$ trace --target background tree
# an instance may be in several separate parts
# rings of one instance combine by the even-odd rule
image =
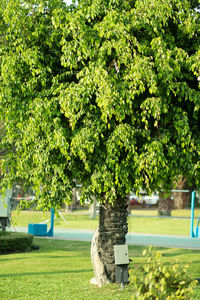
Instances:
[[[104,279],[114,281],[114,265],[113,244],[124,244],[127,231],[127,205],[126,194],[133,190],[145,189],[149,192],[162,189],[168,191],[179,174],[199,184],[199,165],[200,143],[199,120],[200,97],[199,90],[200,63],[199,34],[199,12],[194,8],[199,7],[199,1],[163,0],[124,1],[118,0],[80,1],[77,7],[67,8],[61,0],[32,0],[28,1],[14,0],[5,0],[6,6],[3,15],[4,24],[7,28],[5,34],[6,43],[1,51],[0,112],[6,127],[6,137],[2,143],[2,147],[16,150],[9,152],[2,165],[4,172],[9,168],[2,185],[6,186],[19,178],[34,185],[38,199],[38,208],[59,208],[63,200],[70,201],[75,179],[82,183],[82,201],[93,195],[101,202],[99,226],[95,243],[99,260],[103,266]]]
[[[178,179],[177,183],[176,181],[175,189],[180,190],[180,192],[173,192],[174,204],[174,208],[181,209],[188,208],[190,203],[191,196],[191,192],[195,189],[195,186],[189,186],[186,178],[183,178],[181,175]]]
[[[158,210],[158,214],[161,216],[171,216],[171,211],[173,208],[173,204],[174,204],[171,192],[163,192],[163,191],[159,193]]]

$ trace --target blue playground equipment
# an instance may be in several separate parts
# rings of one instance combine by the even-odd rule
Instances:
[[[36,224],[38,223],[28,224],[28,233],[37,236],[48,236],[52,237],[53,236],[54,226],[54,210],[55,209],[51,208],[51,223],[49,231],[47,231],[47,224],[41,224],[43,223]]]
[[[200,215],[197,222],[197,226],[195,228],[194,225],[194,211],[195,195],[195,191],[192,192],[191,203],[191,216],[190,231],[190,235],[191,239],[193,237],[200,237],[200,229],[199,225],[200,219]]]

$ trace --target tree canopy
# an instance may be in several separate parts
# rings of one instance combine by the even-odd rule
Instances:
[[[199,185],[200,171],[199,157],[200,153],[200,35],[199,1],[165,0],[126,0],[82,0],[76,5],[67,6],[62,0],[3,0],[0,10],[1,27],[0,68],[0,109],[1,119],[5,122],[6,134],[1,143],[1,148],[7,149],[7,154],[4,158],[2,168],[5,175],[2,183],[4,187],[19,179],[33,185],[39,200],[39,207],[59,207],[63,199],[70,200],[71,190],[77,180],[83,185],[83,199],[95,194],[102,201],[114,202],[117,197],[123,197],[132,190],[145,189],[149,192],[162,189],[166,190],[170,189],[175,178],[180,174]]]

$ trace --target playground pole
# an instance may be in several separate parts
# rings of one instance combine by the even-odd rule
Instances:
[[[193,229],[194,223],[194,209],[195,195],[195,191],[192,191],[191,204],[191,216],[190,231],[190,236],[191,238],[195,236],[194,233]]]
[[[49,231],[48,230],[47,236],[51,236],[52,237],[53,236],[54,226],[54,210],[55,209],[51,208],[51,223]]]

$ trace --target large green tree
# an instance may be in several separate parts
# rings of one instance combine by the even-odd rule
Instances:
[[[38,201],[38,207],[46,208],[50,207],[59,208],[63,200],[70,201],[72,189],[76,180],[83,185],[82,200],[95,196],[101,203],[99,226],[95,242],[99,259],[103,266],[101,270],[109,280],[114,281],[114,265],[113,244],[124,244],[127,231],[127,205],[126,194],[133,190],[145,189],[149,192],[162,189],[168,191],[179,174],[199,184],[200,166],[199,161],[200,147],[199,114],[200,102],[200,34],[199,1],[163,0],[80,0],[77,6],[66,7],[62,0],[2,0],[5,6],[0,17],[3,21],[0,60],[0,113],[6,129],[6,136],[2,142],[2,148],[7,149],[7,154],[2,165],[5,176],[2,184],[4,187],[19,179],[34,185]]]

